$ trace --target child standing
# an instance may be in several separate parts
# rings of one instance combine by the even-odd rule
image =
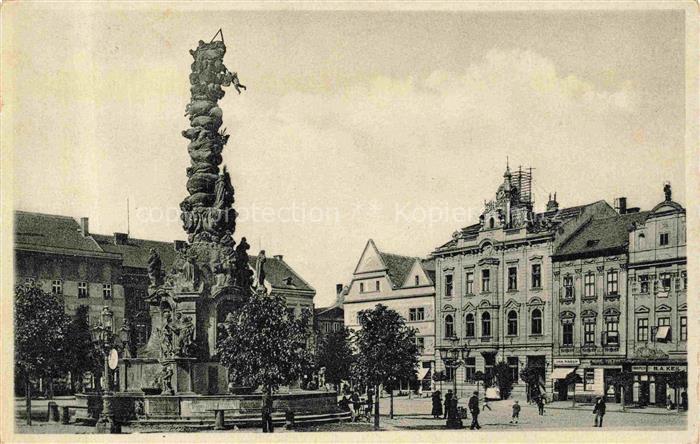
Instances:
[[[516,424],[518,423],[519,415],[521,407],[518,402],[518,400],[515,400],[514,404],[512,406],[512,419],[510,422],[511,424],[515,423]]]

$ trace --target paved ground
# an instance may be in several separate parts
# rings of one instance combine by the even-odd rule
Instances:
[[[491,411],[486,410],[480,415],[479,420],[483,430],[505,430],[509,431],[526,430],[591,430],[594,418],[591,405],[578,405],[573,409],[570,402],[553,403],[546,407],[544,416],[538,415],[536,406],[527,404],[524,400],[519,400],[522,407],[519,424],[510,424],[512,400],[490,402]],[[622,430],[685,430],[687,417],[685,412],[680,413],[659,408],[632,409],[622,412],[619,405],[608,403],[608,411],[604,419],[604,428]],[[395,419],[389,419],[389,398],[382,398],[380,402],[380,410],[382,414],[380,422],[382,430],[408,431],[413,430],[439,430],[445,428],[445,419],[432,419],[430,398],[416,398],[396,397],[394,401]],[[47,422],[47,400],[32,401],[34,423],[31,427],[25,426],[24,413],[24,400],[19,398],[16,402],[17,433],[94,433],[94,427],[79,425],[61,425]],[[298,429],[299,432],[323,431],[330,432],[355,431],[372,431],[372,424],[364,422],[356,423],[328,424]],[[146,433],[125,426],[122,433]],[[68,405],[72,403],[71,399],[59,398],[56,403]],[[245,428],[245,432],[257,432],[260,430]],[[468,426],[472,420],[469,418],[463,421]],[[282,429],[277,429],[278,432],[287,432]],[[460,400],[460,405],[464,405],[464,400]]]

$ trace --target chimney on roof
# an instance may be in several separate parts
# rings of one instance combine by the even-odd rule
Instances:
[[[283,255],[274,255],[273,257],[278,260],[281,261],[283,261]]]
[[[551,193],[549,197],[548,201],[546,205],[546,212],[558,211],[559,205],[556,198],[556,193],[555,191],[553,198]]]
[[[175,240],[174,243],[174,249],[177,251],[181,251],[185,249],[186,243],[185,241],[181,240]]]
[[[82,237],[86,237],[90,235],[89,230],[89,218],[87,217],[81,217],[80,220],[80,230]]]
[[[117,245],[126,245],[128,242],[128,235],[127,233],[123,233],[115,232],[114,235],[114,244]]]
[[[627,201],[626,197],[619,197],[615,199],[614,203],[614,207],[618,214],[625,214],[628,212],[627,205]]]

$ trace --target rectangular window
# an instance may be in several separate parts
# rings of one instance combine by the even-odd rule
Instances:
[[[295,317],[295,308],[293,307],[287,307],[286,310],[287,310],[287,314],[289,319],[294,319]]]
[[[375,284],[375,289],[378,293],[380,290],[380,281],[376,281]]]
[[[567,346],[573,346],[573,325],[572,323],[562,324],[562,345]]]
[[[88,296],[88,286],[87,282],[79,282],[78,285],[78,298],[87,298]]]
[[[445,296],[450,298],[453,294],[453,275],[451,274],[445,274]]]
[[[515,267],[509,267],[508,270],[508,290],[517,290],[517,268]]]
[[[606,320],[606,332],[605,345],[619,345],[619,335],[618,331],[619,327],[619,318],[610,318]]]
[[[409,320],[412,321],[421,321],[425,319],[425,309],[423,308],[410,308],[409,311]]]
[[[584,296],[588,296],[589,297],[595,296],[595,276],[593,273],[589,273],[584,276]]]
[[[364,293],[365,289],[364,291],[364,283],[360,283],[360,292],[363,293]]]
[[[484,372],[486,379],[491,379],[493,376],[493,369],[495,365],[495,355],[493,354],[486,354],[488,355],[484,355]]]
[[[110,284],[103,284],[103,299],[112,299],[112,285]]]
[[[419,286],[419,276],[416,275],[414,278],[415,279],[414,284],[415,286]]]
[[[612,295],[618,293],[618,272],[614,270],[610,270],[607,274],[607,293]]]
[[[586,368],[588,369],[584,369],[584,390],[590,390],[593,388],[595,377],[595,373],[594,369],[590,368]]]
[[[573,277],[569,276],[565,276],[563,280],[564,290],[564,296],[567,298],[571,298],[574,296]]]
[[[637,341],[645,342],[648,341],[648,320],[647,318],[643,318],[641,319],[637,319]]]
[[[539,264],[533,264],[532,267],[531,279],[532,281],[532,288],[541,288],[542,285],[541,280],[541,265]]]
[[[661,233],[659,237],[659,245],[661,246],[665,246],[669,244],[669,234],[667,233]]]
[[[661,287],[662,287],[664,291],[669,291],[671,287],[671,274],[669,273],[661,273],[660,275],[660,279]]]
[[[474,273],[470,271],[466,273],[465,280],[465,286],[466,294],[470,295],[474,293],[473,285],[474,283]]]
[[[474,376],[476,372],[476,358],[474,357],[468,357],[465,361],[465,382],[469,382],[474,380]]]
[[[658,327],[663,326],[670,326],[670,318],[668,317],[659,317],[657,320],[657,325]]]
[[[53,280],[52,283],[52,293],[55,294],[63,294],[62,280]]]
[[[511,379],[513,383],[517,383],[519,375],[518,376],[519,370],[519,364],[518,357],[508,357],[507,359],[507,363],[511,371]]]
[[[481,291],[484,292],[489,292],[490,290],[490,271],[489,269],[485,269],[483,270],[482,271],[482,276]]]
[[[415,338],[416,342],[416,345],[418,349],[419,354],[424,354],[425,350],[425,338],[421,337],[417,337]]]
[[[640,276],[640,293],[649,293],[649,276],[647,275],[642,275],[644,276]]]
[[[685,316],[681,316],[680,319],[680,340],[683,341],[687,341],[687,317]]]
[[[585,323],[584,324],[584,344],[589,345],[591,345],[595,343],[595,325],[597,325],[593,322],[587,322]]]

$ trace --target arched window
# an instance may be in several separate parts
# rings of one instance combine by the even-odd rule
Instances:
[[[531,334],[538,335],[542,334],[542,313],[540,309],[533,309],[531,316]]]
[[[445,317],[445,323],[444,327],[445,338],[450,338],[455,336],[454,331],[454,322],[453,317],[452,315],[448,315],[446,316]]]
[[[507,334],[514,336],[518,334],[518,316],[516,310],[512,310],[508,312],[507,319]]]
[[[489,228],[494,228],[494,219],[493,217],[489,219]]]
[[[470,313],[468,313],[465,317],[465,324],[466,328],[465,337],[474,337],[476,336],[475,331],[475,321],[474,314]]]
[[[490,313],[486,312],[484,312],[481,319],[482,325],[482,336],[489,337],[491,336],[491,318]]]

